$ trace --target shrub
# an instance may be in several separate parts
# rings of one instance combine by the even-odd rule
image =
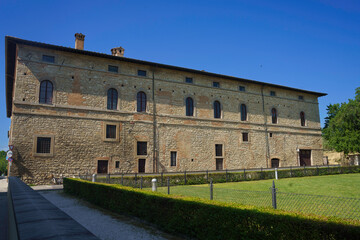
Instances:
[[[138,217],[156,225],[160,228],[169,233],[186,235],[191,238],[204,239],[315,239],[356,239],[360,234],[360,225],[359,221],[344,220],[297,213],[289,213],[277,210],[264,208],[249,207],[231,203],[226,203],[194,198],[168,195],[120,186],[100,183],[93,183],[76,179],[64,179],[64,192],[79,197],[99,206],[114,212]]]

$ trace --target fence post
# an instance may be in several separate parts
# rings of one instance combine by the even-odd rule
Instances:
[[[304,165],[304,176],[306,176],[306,167],[305,169],[306,165]]]
[[[92,182],[96,182],[96,174],[93,174],[92,177]]]
[[[228,172],[226,168],[226,182],[228,182]]]
[[[316,167],[317,175],[319,175],[319,169],[317,164]]]
[[[211,178],[210,183],[210,200],[213,200],[213,181]]]
[[[261,166],[261,179],[263,179],[263,168]]]
[[[168,190],[168,194],[170,194],[170,177],[167,177],[167,184]]]
[[[327,165],[328,167],[328,175],[330,172],[329,164]]]
[[[206,176],[207,182],[209,182],[208,175],[208,170],[206,170]]]
[[[339,172],[341,175],[342,171],[340,164],[339,165]]]
[[[278,175],[277,168],[275,168],[275,179],[278,180]]]
[[[135,182],[137,182],[137,173],[135,173]]]
[[[290,177],[292,177],[292,166],[290,166]]]
[[[161,186],[163,186],[163,170],[161,173]]]
[[[106,178],[107,183],[110,183],[110,175],[108,174],[107,173]]]
[[[246,171],[244,167],[244,180],[246,180]]]
[[[154,179],[152,179],[152,189],[153,193],[155,191],[157,191],[157,181],[154,177]]]
[[[143,187],[143,177],[141,177],[140,185],[140,189],[144,188]]]
[[[121,185],[123,185],[123,177],[124,175],[122,171],[121,180]]]
[[[273,185],[271,189],[272,195],[272,205],[274,209],[277,209],[276,194],[276,190],[274,181],[273,180]]]
[[[184,184],[186,185],[187,184],[186,173],[186,169],[184,172]]]

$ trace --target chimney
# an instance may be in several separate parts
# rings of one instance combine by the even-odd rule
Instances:
[[[76,33],[75,36],[75,49],[84,50],[84,41],[85,35],[84,35],[81,33]]]
[[[123,57],[124,55],[124,48],[120,47],[115,48],[111,49],[112,55],[114,56],[118,56]]]

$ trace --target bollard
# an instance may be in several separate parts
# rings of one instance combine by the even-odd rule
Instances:
[[[92,182],[96,182],[96,174],[93,174],[92,177]]]
[[[271,189],[272,197],[272,205],[274,209],[277,209],[276,194],[276,190],[274,181],[273,180],[273,185]]]
[[[167,184],[168,190],[168,194],[170,194],[170,179],[171,178],[167,177]]]
[[[210,200],[213,200],[213,181],[211,178],[210,183]]]
[[[157,179],[153,178],[155,179],[152,179],[152,190],[153,192],[157,191]]]
[[[277,168],[275,168],[275,179],[278,180],[278,175]]]

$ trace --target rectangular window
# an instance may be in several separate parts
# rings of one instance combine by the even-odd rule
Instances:
[[[51,153],[51,138],[49,137],[38,137],[37,140],[37,146],[36,153]]]
[[[53,56],[46,55],[42,55],[42,61],[50,63],[54,63],[55,61],[55,57]]]
[[[304,97],[301,95],[299,95],[298,98],[300,100],[304,100]]]
[[[109,72],[113,72],[118,73],[118,67],[116,66],[108,65],[108,70]]]
[[[213,87],[220,88],[220,83],[218,82],[213,82]]]
[[[243,142],[248,142],[248,133],[242,133],[242,136]]]
[[[147,74],[148,73],[144,70],[138,70],[138,76],[146,76]]]
[[[111,139],[116,139],[116,125],[106,125],[106,138]]]
[[[269,133],[270,139],[273,135],[273,133]]]
[[[216,161],[216,170],[223,170],[223,159],[221,158],[217,158]]]
[[[120,161],[116,161],[115,164],[115,168],[119,168]]]
[[[137,142],[137,155],[147,155],[147,142]]]
[[[276,92],[274,91],[270,91],[270,96],[276,96]]]
[[[173,151],[171,153],[171,166],[176,166],[177,154],[177,152]]]
[[[223,145],[221,144],[215,144],[215,152],[216,156],[221,156],[219,157],[223,156]]]
[[[193,83],[193,78],[187,77],[185,79],[186,84],[187,83]]]
[[[241,91],[245,92],[245,87],[243,86],[239,86],[239,91]]]

